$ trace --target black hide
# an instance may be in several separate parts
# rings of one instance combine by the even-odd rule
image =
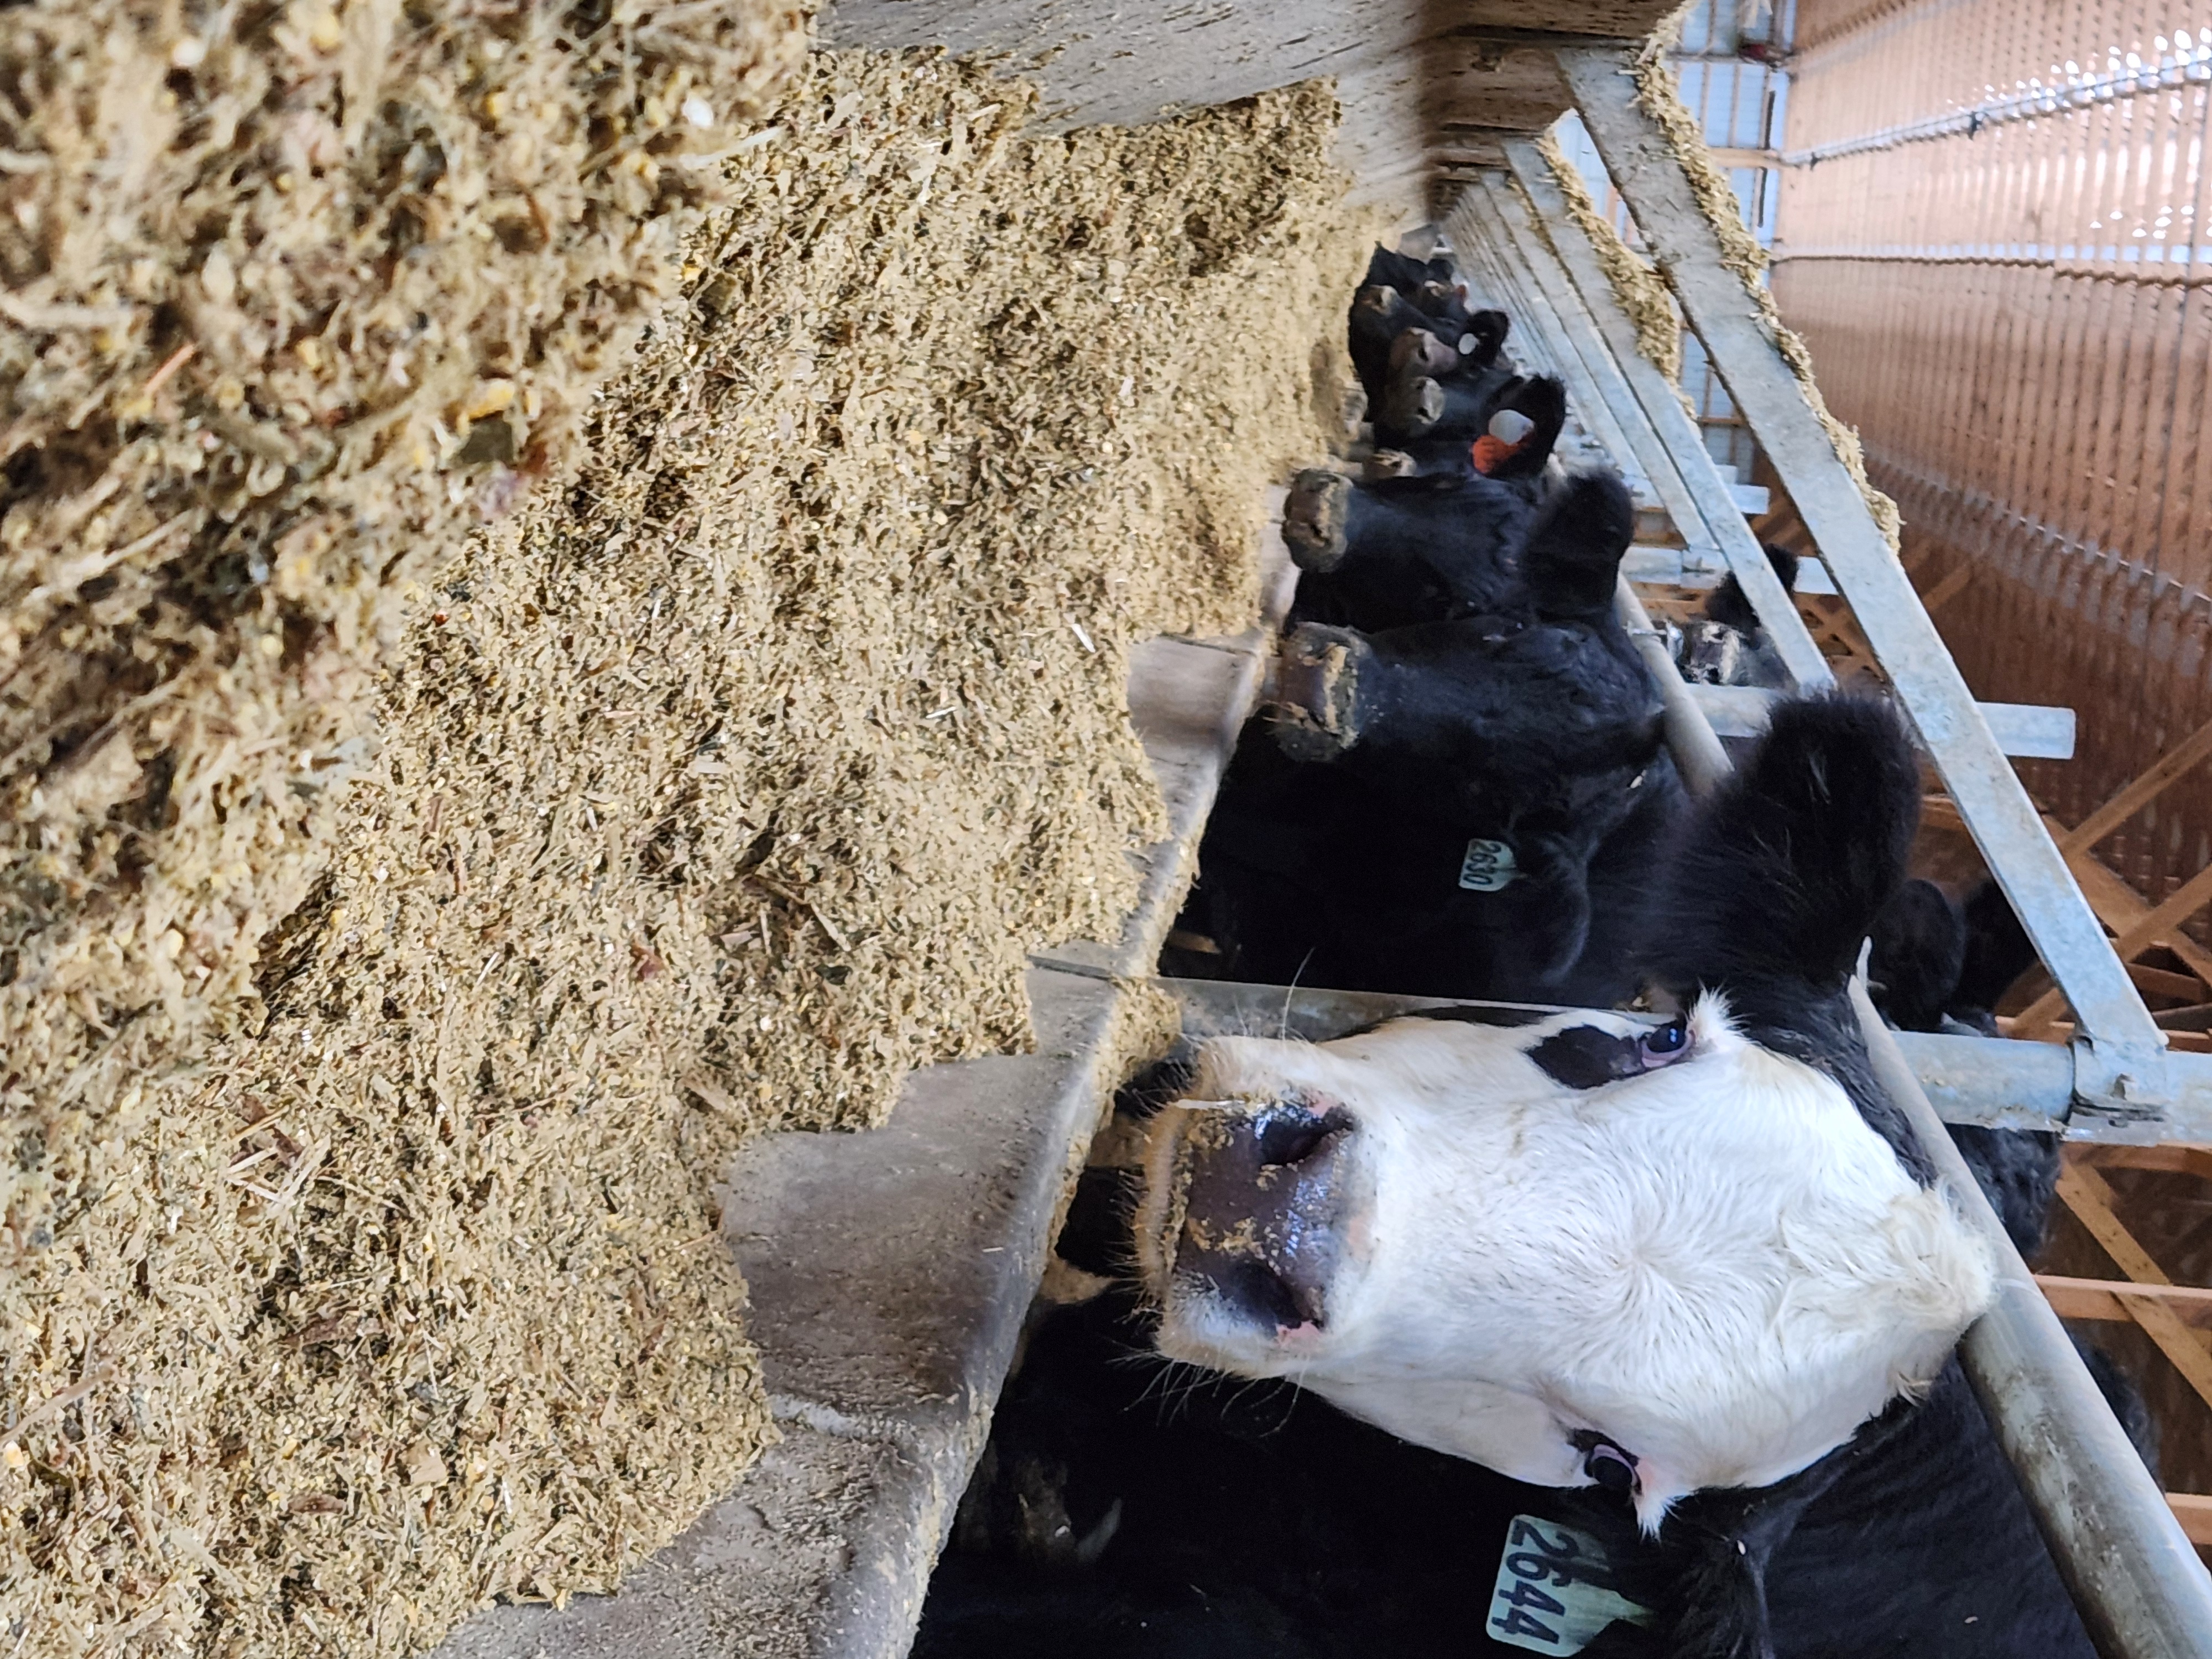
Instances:
[[[1634,893],[1680,794],[1664,748],[1656,690],[1611,611],[1615,571],[1633,526],[1633,509],[1621,481],[1608,473],[1573,479],[1541,513],[1523,549],[1498,560],[1498,597],[1487,614],[1355,635],[1300,628],[1285,654],[1314,653],[1335,641],[1345,653],[1346,741],[1334,759],[1314,764],[1242,745],[1210,819],[1188,927],[1221,946],[1208,971],[1247,980],[1469,996],[1610,1002],[1632,993]],[[1500,860],[1511,878],[1486,889],[1470,860]]]

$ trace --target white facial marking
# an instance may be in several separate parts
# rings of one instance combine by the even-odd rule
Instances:
[[[1834,1449],[1897,1395],[1929,1381],[1994,1291],[1990,1253],[1940,1192],[1920,1188],[1831,1078],[1743,1038],[1710,995],[1690,1012],[1680,1044],[1635,1016],[1578,1012],[1516,1029],[1411,1018],[1324,1046],[1236,1037],[1206,1045],[1189,1098],[1161,1112],[1151,1129],[1134,1240],[1141,1268],[1161,1307],[1160,1352],[1247,1376],[1287,1376],[1397,1436],[1545,1486],[1589,1485],[1574,1433],[1591,1430],[1637,1459],[1638,1516],[1653,1528],[1672,1501],[1702,1486],[1765,1486]],[[1243,1103],[1325,1098],[1354,1124],[1337,1154],[1353,1171],[1319,1325],[1261,1322],[1175,1262],[1192,1128]]]

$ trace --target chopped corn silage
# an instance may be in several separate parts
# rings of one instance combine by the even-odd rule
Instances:
[[[15,1450],[0,1455],[0,1615],[20,1653],[410,1651],[485,1598],[602,1589],[737,1480],[769,1429],[711,1193],[733,1146],[761,1128],[878,1122],[909,1066],[1024,1043],[1024,952],[1066,936],[1113,934],[1135,891],[1127,852],[1162,820],[1122,701],[1129,646],[1152,632],[1233,632],[1253,617],[1261,490],[1320,447],[1343,311],[1365,252],[1327,158],[1334,103],[1312,86],[1146,129],[1023,139],[1031,90],[934,57],[826,54],[727,161],[726,196],[684,247],[684,294],[592,409],[574,482],[539,492],[424,583],[366,717],[377,744],[334,812],[321,880],[263,949],[256,989],[216,1042],[79,1091],[46,1125],[51,1237],[0,1281],[0,1388]]]

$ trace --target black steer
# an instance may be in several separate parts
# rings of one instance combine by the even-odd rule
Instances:
[[[1572,479],[1535,519],[1523,546],[1491,567],[1488,613],[1366,631],[1304,623],[1282,642],[1273,686],[1278,757],[1241,750],[1208,827],[1191,924],[1225,951],[1218,968],[1246,979],[1476,996],[1538,996],[1607,1002],[1633,989],[1623,932],[1643,857],[1674,812],[1680,787],[1662,749],[1662,711],[1656,689],[1612,611],[1618,567],[1633,526],[1632,504],[1614,475]]]
[[[1993,878],[1984,878],[1968,894],[1961,908],[1966,933],[1964,957],[1956,988],[1946,1008],[1950,1016],[1963,1025],[1996,1035],[1993,1012],[2010,986],[2039,961],[2035,948],[2006,896]]]
[[[1905,882],[1877,916],[1869,940],[1869,994],[1889,1024],[1907,1031],[1978,1035],[1978,1028],[1954,1017],[1969,950],[1969,929],[1961,908],[1933,883],[1917,878]],[[1970,1125],[1953,1125],[1949,1132],[2024,1256],[2032,1257],[2044,1243],[2045,1222],[2060,1168],[2057,1134],[2002,1131]],[[2003,975],[2007,984],[2021,969],[2016,965]],[[2016,928],[2008,905],[2002,915]]]
[[[1515,384],[1501,404],[1532,423],[1522,450],[1487,477],[1462,467],[1363,483],[1322,469],[1301,472],[1294,480],[1284,508],[1282,535],[1303,576],[1293,617],[1372,630],[1486,613],[1508,600],[1518,584],[1514,561],[1545,492],[1540,471],[1565,417],[1565,392],[1557,380],[1543,377]]]
[[[1791,684],[1787,671],[1735,575],[1732,572],[1709,597],[1702,617],[1682,624],[1674,653],[1683,678],[1689,683],[1781,690]],[[1763,550],[1785,592],[1793,592],[1799,562],[1796,555],[1769,543]]]

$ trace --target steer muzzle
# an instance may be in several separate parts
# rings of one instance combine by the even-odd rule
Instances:
[[[1386,284],[1370,284],[1361,287],[1353,296],[1353,310],[1356,314],[1364,313],[1368,319],[1387,319],[1398,308],[1401,297],[1395,288]]]
[[[1425,327],[1407,329],[1392,343],[1389,362],[1393,376],[1440,376],[1456,371],[1461,362],[1455,343],[1448,343]]]
[[[1349,478],[1327,469],[1307,469],[1297,474],[1286,497],[1282,522],[1283,538],[1294,563],[1303,571],[1323,574],[1334,569],[1344,559],[1349,546],[1349,527],[1352,483]]]
[[[1336,1102],[1296,1097],[1263,1103],[1231,1103],[1186,1109],[1179,1116],[1164,1175],[1174,1197],[1152,1214],[1161,1235],[1153,1243],[1161,1274],[1196,1285],[1238,1318],[1282,1336],[1326,1329],[1330,1311],[1328,1288],[1342,1261],[1348,1212],[1350,1115]]]
[[[1372,667],[1374,650],[1356,631],[1305,623],[1279,641],[1264,696],[1278,746],[1291,759],[1310,763],[1329,763],[1359,743],[1363,723],[1359,690],[1363,671]]]
[[[1447,408],[1443,386],[1429,375],[1416,373],[1395,374],[1386,389],[1377,416],[1377,423],[1417,437],[1425,434],[1442,419]]]

